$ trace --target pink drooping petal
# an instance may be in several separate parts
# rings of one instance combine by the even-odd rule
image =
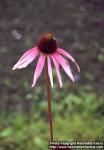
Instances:
[[[59,64],[56,60],[54,56],[51,56],[52,60],[53,60],[56,72],[59,83],[60,87],[62,87],[62,81],[60,72],[59,68]]]
[[[51,85],[53,89],[53,80],[52,69],[50,57],[48,55],[47,59],[48,65],[48,72],[51,84]]]
[[[19,65],[17,69],[19,69],[26,68],[35,58],[38,54],[38,52],[36,56],[35,54],[35,57],[32,57],[27,60],[27,61],[20,65]]]
[[[25,52],[19,60],[18,63],[20,61],[31,53],[31,52],[39,50],[37,49],[39,48],[35,47],[33,48],[32,48]]]
[[[33,48],[34,49],[29,50],[25,53],[24,53],[17,63],[16,63],[12,69],[15,70],[15,69],[19,69],[27,67],[36,57],[39,53],[39,51]]]
[[[58,52],[63,55],[67,57],[73,62],[74,62],[77,67],[77,68],[80,73],[80,69],[74,58],[67,52],[64,50],[60,48],[58,48],[57,51]]]
[[[74,78],[72,73],[70,67],[69,63],[59,54],[58,53],[53,56],[56,58],[56,59],[61,65],[63,69],[74,83]]]
[[[32,87],[34,87],[36,83],[36,82],[40,75],[43,69],[45,61],[45,56],[41,54],[38,60],[36,68],[34,75]]]

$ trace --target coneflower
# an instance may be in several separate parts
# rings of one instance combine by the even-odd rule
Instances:
[[[62,81],[60,71],[60,65],[66,73],[73,82],[74,82],[74,78],[72,73],[71,70],[69,62],[63,57],[65,57],[69,58],[72,62],[74,62],[79,72],[80,70],[80,69],[74,58],[67,52],[64,50],[58,47],[56,40],[53,34],[49,32],[45,34],[41,37],[41,38],[39,42],[36,47],[33,48],[28,50],[28,51],[24,53],[17,63],[16,63],[12,69],[14,70],[19,69],[26,68],[39,54],[39,57],[34,74],[32,86],[33,87],[35,86],[36,82],[40,76],[45,65],[46,86],[47,87],[48,105],[48,111],[50,126],[51,141],[53,141],[53,131],[52,120],[51,103],[51,96],[50,83],[53,88],[53,82],[52,67],[51,62],[53,62],[56,72],[60,87],[62,87]]]

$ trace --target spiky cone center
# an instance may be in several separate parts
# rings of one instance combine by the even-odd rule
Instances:
[[[40,40],[38,45],[38,49],[43,53],[46,54],[52,54],[56,52],[57,48],[57,43],[52,33],[48,33],[44,34]]]

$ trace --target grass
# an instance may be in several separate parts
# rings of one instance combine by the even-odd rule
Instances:
[[[84,88],[80,88],[80,90],[78,90],[76,94],[74,93],[73,92],[66,96],[63,93],[63,98],[57,101],[54,100],[52,106],[53,110],[54,122],[54,128],[55,140],[83,140],[87,141],[92,140],[102,140],[104,137],[103,132],[104,134],[104,125],[103,127],[104,122],[103,115],[101,111],[104,102],[103,101],[103,95],[99,95],[94,92],[85,90]],[[48,149],[49,134],[49,130],[47,112],[47,100],[46,102],[45,100],[41,102],[33,105],[33,101],[31,104],[31,111],[28,113],[22,111],[18,112],[13,112],[9,113],[5,111],[0,120],[0,130],[1,128],[0,137],[0,150],[8,149],[13,150],[29,150],[27,149],[43,150]],[[29,96],[27,97],[31,99],[31,96],[27,95]]]

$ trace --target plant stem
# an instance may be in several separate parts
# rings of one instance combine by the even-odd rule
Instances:
[[[51,90],[50,81],[48,73],[48,64],[47,59],[46,57],[45,68],[45,73],[46,87],[47,92],[48,104],[48,115],[50,127],[50,140],[53,141],[53,129],[52,120],[52,116],[51,103]]]

